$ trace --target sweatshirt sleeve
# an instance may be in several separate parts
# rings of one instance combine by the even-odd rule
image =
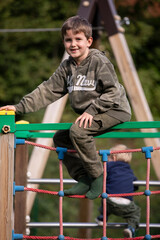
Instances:
[[[115,109],[116,107],[118,108],[120,100],[121,94],[121,90],[122,92],[123,88],[119,83],[114,69],[112,64],[109,62],[102,64],[97,74],[96,79],[97,77],[97,82],[96,91],[102,93],[96,99],[92,101],[91,105],[86,109],[86,112],[94,116],[95,115],[99,113],[103,113],[106,112],[114,107]]]
[[[139,188],[139,186],[134,185],[134,191],[137,191]],[[133,174],[133,181],[137,181],[138,180],[136,176]]]
[[[35,90],[23,97],[19,103],[15,105],[16,111],[16,113],[26,113],[38,111],[40,109],[45,107],[54,102],[62,97],[67,93],[66,80],[66,72],[65,68],[61,65],[60,66],[50,78],[39,85]]]

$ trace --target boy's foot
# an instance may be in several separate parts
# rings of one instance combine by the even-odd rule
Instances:
[[[124,229],[123,233],[124,237],[129,238],[135,237],[135,229],[131,227],[127,227],[129,228]]]
[[[99,226],[103,226],[103,218],[99,216],[95,219],[95,221]]]
[[[92,200],[96,198],[102,193],[103,181],[103,174],[101,175],[97,178],[93,179],[91,183],[90,190],[87,192],[86,197]]]
[[[75,184],[72,188],[65,190],[64,189],[64,194],[67,195],[82,195],[88,192],[88,191],[90,187],[90,182],[89,178],[85,177],[83,178],[82,178],[78,181],[79,182]]]

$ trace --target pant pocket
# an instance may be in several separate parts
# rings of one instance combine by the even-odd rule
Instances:
[[[94,121],[98,123],[101,129],[104,130],[112,127],[116,125],[121,123],[121,121],[108,115],[105,113],[101,114],[99,114],[94,117]]]

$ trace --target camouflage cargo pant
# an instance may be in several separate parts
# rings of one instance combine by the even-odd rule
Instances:
[[[135,229],[137,229],[139,224],[141,215],[141,211],[140,207],[136,205],[134,201],[130,201],[130,204],[126,205],[120,204],[118,204],[110,200],[110,198],[107,198],[107,219],[105,220],[108,220],[109,215],[113,214],[120,217],[124,218],[127,221],[128,225]],[[101,215],[103,219],[103,203],[101,206],[99,210],[101,214]],[[102,202],[101,200],[101,204]]]
[[[102,174],[103,170],[103,166],[99,156],[97,153],[96,148],[94,137],[102,134],[103,133],[108,131],[111,127],[121,123],[118,119],[111,117],[104,113],[105,114],[99,114],[94,117],[91,127],[84,128],[77,125],[79,124],[73,124],[69,130],[60,130],[56,132],[53,139],[55,147],[64,147],[68,149],[76,149],[77,153],[66,153],[63,161],[70,175],[73,179],[77,180],[84,176],[88,175],[94,178],[96,178]],[[127,121],[131,119],[126,119]]]

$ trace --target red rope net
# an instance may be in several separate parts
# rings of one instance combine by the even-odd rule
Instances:
[[[68,240],[84,240],[79,238],[74,238],[66,236],[63,236],[63,213],[62,209],[63,201],[63,196],[58,193],[63,193],[63,173],[62,160],[64,159],[59,159],[59,164],[60,186],[60,192],[50,191],[38,189],[29,188],[25,187],[24,190],[26,191],[30,191],[40,193],[55,195],[59,196],[59,213],[60,231],[60,235],[64,237],[63,239]],[[132,238],[108,238],[106,235],[106,208],[107,210],[106,198],[103,198],[103,229],[103,237],[106,237],[107,240],[111,240],[114,239],[119,240],[126,239],[130,240],[131,239],[138,240],[145,239],[145,236],[136,237]],[[150,197],[149,194],[146,198],[146,234],[149,238],[147,239],[160,239],[160,235],[150,235],[149,222],[150,224]],[[145,195],[145,192],[136,192],[138,193],[134,193],[112,194],[108,194],[108,197],[117,197],[132,196],[136,196]],[[23,235],[23,239],[57,239],[60,237],[56,236],[29,236]],[[146,190],[149,190],[150,168],[150,158],[147,158],[147,162],[146,181]],[[129,150],[115,151],[110,151],[110,154],[126,153],[131,152],[142,152],[142,149],[127,149]],[[56,151],[56,148],[50,147],[43,145],[27,141],[24,142],[27,144],[32,145],[54,151]],[[106,162],[103,162],[104,169],[103,184],[103,193],[107,192],[106,191]],[[85,195],[69,195],[66,197],[73,198],[85,198]],[[151,194],[160,194],[160,191],[150,191],[150,195]],[[86,239],[89,240],[101,240],[101,238],[96,238],[94,239]],[[67,152],[75,152],[75,150],[69,150],[68,148]],[[153,148],[153,150],[159,150],[160,148],[160,147],[156,148]]]

